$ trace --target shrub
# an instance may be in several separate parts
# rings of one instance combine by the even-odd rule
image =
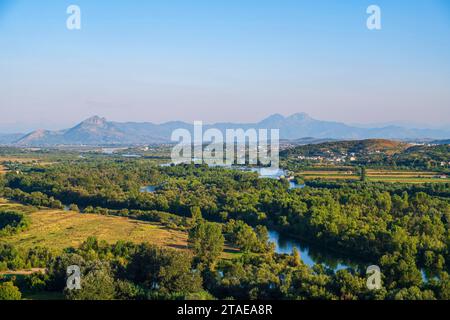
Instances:
[[[12,283],[14,282],[5,282],[0,284],[0,300],[20,300],[21,298],[21,293],[19,289]]]
[[[18,233],[28,228],[30,224],[29,219],[22,213],[14,211],[0,211],[0,236],[7,236]]]

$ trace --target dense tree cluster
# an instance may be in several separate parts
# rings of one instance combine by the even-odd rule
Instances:
[[[443,299],[449,296],[450,236],[450,188],[449,184],[412,186],[387,183],[311,181],[305,189],[289,190],[287,180],[259,179],[255,173],[190,165],[158,167],[143,160],[98,160],[64,161],[44,169],[21,168],[28,174],[7,173],[1,193],[6,197],[38,206],[58,207],[63,204],[78,208],[81,212],[122,215],[130,218],[161,222],[171,227],[189,230],[189,241],[194,257],[185,253],[144,245],[138,246],[121,242],[111,246],[90,239],[78,249],[70,249],[63,256],[51,257],[39,251],[30,256],[5,245],[0,246],[0,263],[10,268],[37,264],[36,256],[41,257],[50,272],[35,284],[45,284],[46,290],[63,290],[66,263],[76,261],[82,265],[88,282],[101,278],[101,285],[86,286],[88,292],[67,292],[66,296],[71,299],[112,298],[185,298],[195,294],[205,298],[210,294],[218,298],[353,299]],[[276,255],[268,241],[267,228],[323,246],[343,255],[355,257],[370,264],[379,264],[383,274],[383,290],[369,292],[366,287],[364,270],[342,270],[335,272],[320,265],[310,268],[303,264],[297,253],[290,255]],[[220,259],[225,242],[240,249],[242,255],[230,261]],[[141,187],[148,185],[156,186],[155,193],[140,192]],[[428,276],[425,282],[423,272]]]
[[[338,299],[343,300],[368,299],[448,299],[450,294],[450,278],[446,273],[439,281],[432,279],[427,283],[418,283],[415,279],[408,277],[397,281],[403,281],[392,288],[388,285],[379,290],[369,290],[366,286],[365,274],[353,269],[334,271],[319,265],[310,268],[302,262],[298,252],[294,251],[292,255],[279,255],[270,250],[263,254],[248,253],[234,260],[220,260],[215,266],[209,265],[199,270],[195,265],[193,256],[186,252],[173,249],[165,249],[146,244],[138,245],[122,241],[109,245],[94,238],[89,238],[78,248],[69,248],[62,254],[51,258],[47,265],[47,272],[33,274],[19,280],[0,280],[0,298],[20,299],[20,292],[63,292],[65,299],[84,300],[135,299],[231,299]],[[81,266],[81,290],[70,290],[66,287],[67,275],[67,267],[73,265]],[[387,284],[391,275],[383,272],[383,283]],[[201,259],[204,252],[200,251],[195,259]]]
[[[109,245],[94,238],[89,238],[78,248],[69,248],[61,255],[53,256],[48,259],[42,257],[41,263],[45,261],[47,269],[47,273],[36,273],[16,282],[23,292],[55,291],[64,293],[66,299],[83,300],[137,299],[173,299],[186,298],[192,295],[208,295],[203,291],[201,275],[193,267],[193,256],[187,252],[171,249],[166,249],[147,244],[137,245],[131,243],[120,241],[113,245]],[[80,266],[82,274],[81,290],[69,290],[66,286],[68,277],[67,268],[73,265]]]
[[[4,211],[0,210],[0,237],[5,236],[11,235],[22,231],[28,228],[30,224],[29,219],[23,213],[14,211]]]
[[[11,270],[16,270],[30,268],[34,267],[39,268],[43,268],[47,266],[52,257],[52,254],[49,249],[41,247],[35,247],[28,250],[21,250],[7,243],[3,243],[0,238],[0,271]]]

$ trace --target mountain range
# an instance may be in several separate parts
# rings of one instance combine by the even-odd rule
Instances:
[[[159,124],[144,122],[140,123],[134,122],[112,122],[98,116],[94,116],[71,128],[55,131],[40,129],[24,135],[14,134],[0,135],[0,144],[6,145],[27,146],[83,145],[135,145],[165,143],[170,143],[171,134],[175,129],[182,128],[192,132],[192,124],[176,121]],[[220,123],[204,125],[204,130],[211,128],[217,128],[223,132],[227,129],[234,129],[241,128],[245,130],[250,128],[261,129],[280,129],[280,138],[286,140],[330,139],[341,140],[370,139],[377,138],[403,140],[438,139],[450,139],[450,127],[441,129],[407,128],[399,126],[388,126],[376,128],[365,128],[353,126],[338,122],[316,120],[304,113],[297,113],[287,117],[275,114],[257,123]]]

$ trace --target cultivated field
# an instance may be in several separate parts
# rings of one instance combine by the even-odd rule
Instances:
[[[408,183],[437,183],[450,182],[450,179],[442,179],[436,177],[437,173],[433,172],[420,171],[380,170],[367,169],[366,174],[368,181],[393,182]],[[335,169],[337,170],[308,170],[298,173],[303,176],[305,180],[321,179],[334,180],[356,180],[361,178],[354,170],[348,170],[344,171]]]
[[[0,162],[8,162],[27,163],[38,162],[42,160],[40,159],[35,157],[25,156],[6,156],[2,155],[1,157],[0,155]]]

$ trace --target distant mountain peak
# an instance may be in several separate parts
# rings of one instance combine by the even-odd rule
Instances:
[[[315,120],[306,113],[302,112],[299,113],[296,113],[286,117],[278,113],[272,115],[264,119],[262,122],[268,123],[269,122],[278,122],[287,120],[294,121],[304,121],[309,120],[307,121]]]
[[[40,141],[59,135],[59,132],[54,132],[47,130],[42,129],[38,129],[26,135],[15,141],[15,144],[20,145],[26,145],[33,144],[34,141]]]
[[[27,135],[26,136],[31,139],[35,139],[44,137],[44,136],[50,132],[50,131],[43,129],[38,129],[32,132]]]
[[[46,133],[48,131],[44,129],[38,129],[33,132],[33,133],[37,135],[41,135]]]
[[[106,118],[95,115],[81,122],[81,124],[98,125],[103,125],[107,122]]]
[[[300,121],[307,120],[312,120],[312,119],[307,113],[301,112],[299,113],[295,113],[288,117],[288,119]]]
[[[262,122],[273,121],[281,121],[285,119],[286,118],[282,115],[278,113],[274,113],[276,114],[273,114],[269,116],[263,120],[262,121]]]

